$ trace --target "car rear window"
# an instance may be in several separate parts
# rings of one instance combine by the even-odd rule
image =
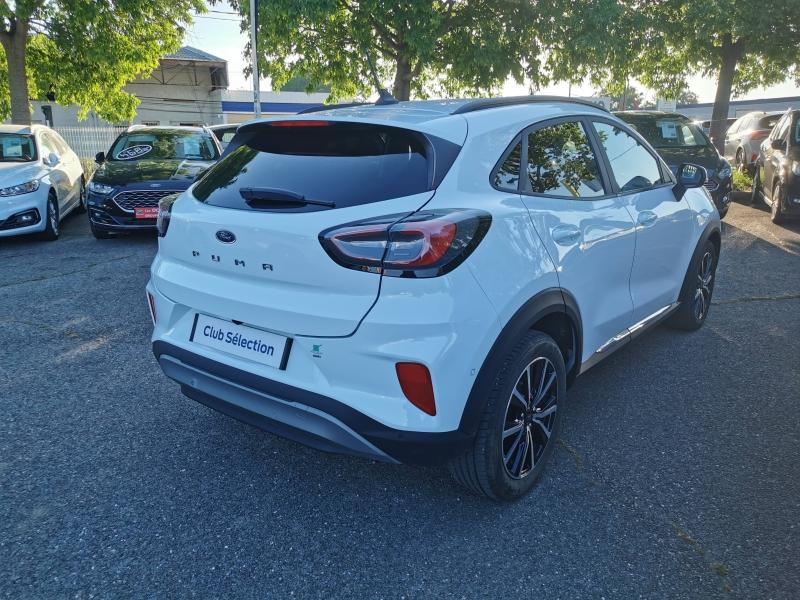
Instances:
[[[432,190],[441,178],[441,170],[449,168],[460,148],[450,142],[405,129],[380,125],[323,121],[281,121],[260,123],[240,129],[231,145],[234,149],[206,173],[192,191],[197,199],[212,205],[230,208],[268,210],[274,209],[304,211],[347,207],[412,195]],[[265,201],[256,206],[245,197],[254,193]],[[278,201],[287,198],[294,201],[284,205]]]
[[[777,123],[780,119],[782,115],[778,114],[779,115],[773,115],[761,118],[758,123],[758,128],[763,129],[772,129]]]

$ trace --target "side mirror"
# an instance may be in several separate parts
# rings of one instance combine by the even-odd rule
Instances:
[[[674,196],[677,201],[681,200],[686,190],[692,188],[698,188],[704,185],[707,179],[707,172],[703,167],[689,163],[682,163],[676,171],[677,182],[673,189]]]
[[[58,155],[52,152],[43,158],[43,163],[48,166],[53,167],[59,163],[59,159]]]
[[[785,144],[784,140],[778,139],[772,139],[770,143],[771,148],[777,150],[784,150],[785,148]]]
[[[99,164],[102,164],[105,160],[105,155],[103,151],[99,152],[95,155],[95,162]]]

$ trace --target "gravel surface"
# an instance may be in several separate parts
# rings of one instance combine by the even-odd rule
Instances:
[[[144,287],[157,243],[151,235],[98,242],[91,237],[84,216],[68,217],[55,244],[29,239],[0,240],[0,598],[289,598],[500,598],[797,598],[800,581],[800,412],[800,225],[773,226],[766,211],[735,204],[726,220],[714,305],[705,328],[692,335],[659,327],[581,377],[570,392],[560,441],[538,488],[514,505],[497,505],[464,492],[441,470],[389,465],[320,453],[246,426],[187,399],[161,373],[151,353]]]

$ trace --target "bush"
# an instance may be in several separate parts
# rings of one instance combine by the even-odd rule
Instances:
[[[734,190],[744,191],[749,192],[752,188],[753,181],[749,174],[745,172],[737,170],[733,170],[733,186]]]

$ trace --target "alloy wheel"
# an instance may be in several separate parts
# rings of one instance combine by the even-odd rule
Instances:
[[[49,221],[50,228],[55,235],[57,235],[59,231],[59,224],[55,206],[55,201],[51,198],[48,202],[47,217]]]
[[[521,479],[530,474],[543,454],[550,441],[558,405],[558,381],[556,369],[552,362],[544,357],[538,357],[528,364],[519,376],[508,401],[505,416],[501,444],[503,465],[508,475],[515,479]]]
[[[697,286],[694,301],[694,316],[698,321],[702,321],[705,317],[708,311],[710,304],[713,284],[714,272],[714,259],[711,251],[706,251],[701,260],[697,275]]]

